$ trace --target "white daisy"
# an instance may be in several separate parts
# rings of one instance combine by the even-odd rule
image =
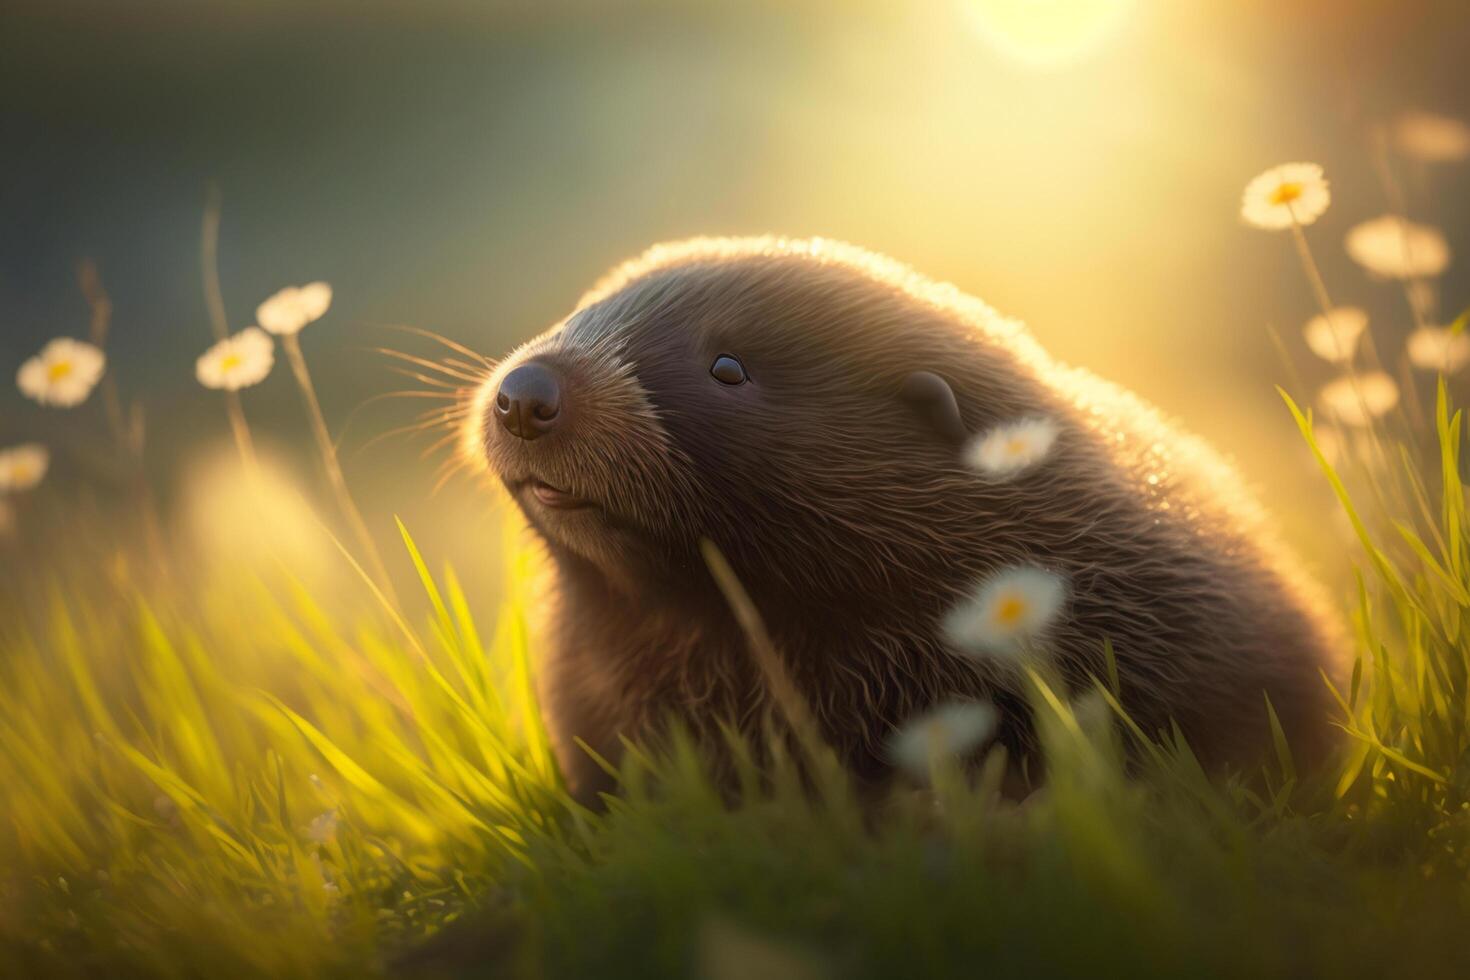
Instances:
[[[1426,162],[1455,162],[1470,159],[1470,126],[1458,119],[1413,109],[1399,116],[1394,125],[1394,141],[1400,151],[1409,157]]]
[[[196,363],[196,377],[203,386],[214,389],[237,390],[257,384],[269,374],[274,361],[273,343],[269,335],[257,327],[251,326],[219,342],[199,357]]]
[[[1343,363],[1352,359],[1360,339],[1368,323],[1368,314],[1360,308],[1348,306],[1331,308],[1328,315],[1319,314],[1308,321],[1304,328],[1304,337],[1310,349],[1319,357],[1331,363]]]
[[[964,451],[965,462],[981,472],[1000,479],[1007,479],[1043,460],[1050,450],[1058,433],[1058,426],[1048,418],[1032,418],[998,425],[972,440]]]
[[[1392,378],[1382,371],[1369,371],[1355,376],[1343,376],[1325,385],[1318,394],[1319,402],[1325,411],[1344,426],[1364,427],[1396,406],[1399,399],[1399,388]]]
[[[997,572],[979,583],[972,595],[949,612],[943,623],[944,632],[956,647],[970,654],[1008,657],[1024,653],[1029,643],[1045,631],[1058,616],[1067,597],[1067,582],[1062,575],[1033,566],[1015,566]]]
[[[46,474],[49,467],[50,457],[49,452],[43,445],[28,443],[19,445],[0,451],[0,493],[10,493],[28,490],[39,484]]]
[[[1470,335],[1463,330],[1458,331],[1443,327],[1424,326],[1412,332],[1406,340],[1406,352],[1410,361],[1415,367],[1448,375],[1456,373],[1470,362]]]
[[[23,394],[41,404],[59,407],[73,407],[85,401],[103,374],[106,360],[103,351],[89,343],[64,337],[51,340],[37,355],[23,363],[17,375],[17,384]]]
[[[1282,230],[1295,225],[1311,225],[1330,205],[1329,185],[1319,164],[1306,162],[1282,164],[1267,170],[1250,181],[1242,195],[1241,216],[1249,225],[1268,230]]]
[[[943,703],[907,721],[890,735],[887,746],[889,759],[916,779],[926,780],[935,762],[945,758],[960,758],[974,751],[995,731],[998,714],[992,705],[983,702],[955,700]]]
[[[1348,232],[1345,241],[1346,250],[1355,261],[1376,276],[1393,279],[1411,279],[1437,276],[1449,265],[1451,251],[1443,234],[1434,227],[1414,223],[1393,215],[1385,215],[1357,225]]]
[[[281,335],[296,334],[305,326],[323,316],[331,305],[332,289],[328,283],[319,281],[303,285],[283,288],[263,302],[257,309],[257,319],[261,327],[272,334]]]

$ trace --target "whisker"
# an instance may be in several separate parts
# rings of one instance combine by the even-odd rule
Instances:
[[[431,493],[436,494],[453,479],[470,468],[467,462],[456,453],[441,466]]]
[[[394,324],[379,324],[384,328],[412,334],[432,340],[448,348],[473,359],[493,369],[498,363],[496,359],[488,357],[442,335],[430,330],[412,325]]]
[[[423,422],[414,422],[409,424],[394,427],[374,436],[359,448],[356,453],[361,453],[377,445],[395,437],[434,431],[438,426],[434,424],[427,424]]]
[[[474,409],[474,394],[499,362],[456,341],[430,330],[412,325],[362,321],[365,325],[383,328],[431,340],[452,355],[437,359],[381,346],[359,348],[391,359],[390,371],[425,387],[421,389],[390,391],[369,396],[352,409],[344,426],[344,433],[362,409],[381,401],[409,399],[427,400],[437,403],[414,416],[411,422],[395,426],[375,435],[354,451],[360,454],[392,439],[428,433],[440,434],[420,456],[426,459],[460,439],[464,423]],[[460,472],[472,468],[460,453],[452,453],[439,468],[434,490],[438,491]]]
[[[395,392],[381,393],[367,397],[360,401],[350,409],[333,444],[334,451],[340,453],[344,441],[352,425],[361,411],[378,402],[398,397],[417,397],[433,395],[444,400],[452,396],[447,393],[440,393],[409,391]]]
[[[374,436],[357,451],[361,452],[390,438],[402,435],[408,435],[448,428],[452,437],[457,437],[460,426],[473,409],[469,403],[460,403],[430,410],[417,414],[412,422],[391,428]]]
[[[470,373],[478,379],[482,380],[488,376],[488,371],[477,365],[472,364],[456,358],[446,358],[438,363],[444,366],[453,368]]]
[[[460,412],[447,412],[442,414],[422,415],[414,421],[426,430],[437,428],[442,426],[457,427],[468,417],[468,413]]]
[[[456,393],[464,391],[465,386],[453,383],[445,379],[431,377],[402,368],[394,367],[389,369],[402,376],[407,377],[434,388],[445,389]]]
[[[459,431],[451,431],[437,440],[421,453],[420,458],[427,459],[439,450],[461,438]]]
[[[419,398],[456,401],[461,400],[455,392],[449,391],[405,390],[382,393],[370,397],[367,401],[374,401],[398,398]]]
[[[367,350],[411,364],[474,384],[484,381],[485,373],[476,371],[469,365],[464,369],[457,369],[444,362],[435,361],[389,348],[374,347]]]

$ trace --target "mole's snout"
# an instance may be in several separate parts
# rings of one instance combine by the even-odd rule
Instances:
[[[521,439],[533,440],[554,428],[560,418],[562,409],[562,387],[557,375],[548,365],[533,361],[515,368],[502,379],[496,398],[494,412],[499,423],[507,432]]]

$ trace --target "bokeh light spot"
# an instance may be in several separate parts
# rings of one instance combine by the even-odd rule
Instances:
[[[1019,61],[1036,66],[1059,66],[1072,61],[1098,46],[1114,34],[1134,4],[1134,0],[960,0],[962,8],[981,37],[998,49]]]

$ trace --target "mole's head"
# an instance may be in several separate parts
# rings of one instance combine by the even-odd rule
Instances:
[[[700,537],[712,538],[744,578],[833,593],[894,585],[936,561],[934,522],[960,513],[949,492],[974,482],[958,460],[966,430],[1027,405],[1025,386],[1013,383],[1015,352],[951,303],[927,300],[903,270],[843,245],[761,241],[704,242],[661,248],[616,272],[560,324],[507,357],[478,391],[466,441],[485,458],[558,558],[591,563],[615,581],[642,582],[653,576],[675,584],[698,576]]]

